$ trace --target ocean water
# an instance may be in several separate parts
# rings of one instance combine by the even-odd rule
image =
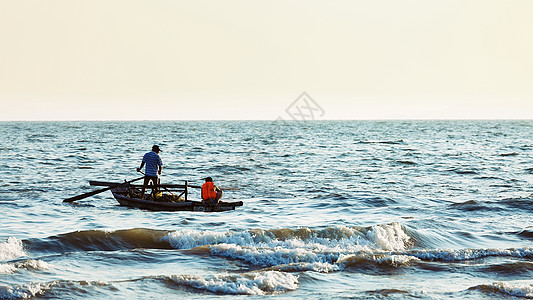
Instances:
[[[345,121],[279,122],[259,121],[169,122],[0,122],[0,295],[2,299],[201,299],[209,298],[352,299],[442,299],[533,298],[533,121]],[[224,199],[245,202],[234,211],[215,213],[187,212],[155,212],[122,207],[106,192],[71,204],[63,203],[63,199],[99,188],[89,186],[88,180],[121,181],[140,177],[136,170],[144,153],[154,144],[161,145],[164,168],[161,182],[201,184],[201,177],[211,176],[225,190]],[[199,199],[199,191],[192,190],[191,197]]]

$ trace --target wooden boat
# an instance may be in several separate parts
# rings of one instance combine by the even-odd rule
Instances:
[[[210,212],[218,212],[231,210],[235,210],[235,207],[244,205],[242,201],[232,202],[227,202],[221,201],[216,204],[205,204],[200,201],[193,201],[188,199],[188,188],[198,186],[191,186],[186,183],[183,185],[160,185],[157,187],[165,189],[166,193],[161,193],[156,196],[149,194],[145,195],[145,199],[141,199],[141,191],[142,185],[124,184],[117,186],[118,183],[91,181],[90,185],[111,186],[115,186],[111,191],[114,197],[120,205],[155,211],[187,211]],[[171,189],[182,193],[178,195],[172,193]]]

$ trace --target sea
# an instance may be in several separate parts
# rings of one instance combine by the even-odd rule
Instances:
[[[0,122],[0,299],[431,299],[533,299],[533,120],[298,121],[272,121],[128,121]],[[143,176],[136,172],[143,156],[155,144],[160,145],[163,164],[161,183],[200,185],[208,175],[224,190],[224,201],[243,201],[243,206],[226,212],[157,212],[120,206],[109,191],[68,204],[62,200],[101,188],[88,185],[90,180],[122,182]],[[200,190],[191,188],[189,198],[200,200]]]

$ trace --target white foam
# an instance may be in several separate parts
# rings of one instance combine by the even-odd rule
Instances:
[[[406,250],[412,243],[411,239],[404,231],[399,223],[395,222],[389,225],[380,225],[374,226],[366,233],[366,237],[376,245],[380,248],[387,251],[401,251]]]
[[[169,233],[168,235],[162,238],[162,240],[167,240],[171,245],[173,247],[177,249],[189,249],[203,245],[207,245],[230,242],[231,240],[237,243],[243,243],[246,241],[239,241],[239,235],[234,234],[231,232],[224,233],[212,231],[203,231],[187,229],[185,230],[177,231]]]
[[[339,268],[332,263],[337,260],[339,254],[334,252],[329,253],[325,252],[318,252],[302,248],[288,248],[278,247],[270,248],[244,247],[232,244],[219,244],[211,246],[211,252],[215,255],[226,257],[236,258],[258,266],[266,267],[271,266],[298,264],[304,270],[312,270],[322,272],[327,272],[337,270]]]
[[[0,274],[8,274],[13,273],[18,269],[13,265],[15,264],[7,263],[2,263],[4,264],[0,264]]]
[[[24,251],[22,242],[17,239],[13,237],[9,237],[5,242],[1,242],[0,245],[0,260],[7,260],[27,255]]]
[[[381,263],[385,262],[393,266],[402,266],[407,265],[413,262],[419,261],[419,259],[415,257],[404,255],[391,255],[378,259],[377,261]]]
[[[499,256],[523,258],[524,257],[533,257],[533,248],[529,248],[498,249],[458,249],[454,250],[450,249],[433,249],[413,251],[408,253],[408,254],[424,260],[459,261],[477,259],[493,256]]]
[[[42,270],[46,270],[50,269],[51,265],[41,260],[38,260],[31,259],[20,262],[14,263],[8,263],[0,264],[0,273],[2,273],[7,274],[16,272],[17,269],[27,269]]]
[[[494,283],[488,285],[488,286],[498,291],[498,292],[512,296],[519,297],[526,297],[528,298],[533,297],[533,284],[521,284],[500,282],[496,282]]]
[[[39,260],[30,259],[22,262],[15,263],[15,266],[18,268],[32,269],[39,270],[47,270],[51,268],[51,265],[46,262]]]
[[[368,229],[365,234],[361,229],[350,228],[343,226],[334,227],[321,231],[314,231],[307,235],[299,236],[298,233],[305,230],[295,230],[291,232],[292,234],[285,238],[277,238],[273,233],[259,230],[253,230],[237,232],[230,231],[225,232],[190,230],[184,230],[172,232],[162,239],[167,240],[174,248],[181,249],[188,249],[204,245],[225,244],[233,244],[243,246],[260,247],[311,248],[315,248],[316,250],[335,249],[343,251],[357,251],[373,249],[382,250],[405,250],[411,243],[411,239],[403,230],[399,223],[393,223],[391,224],[374,226]]]
[[[178,284],[192,287],[196,289],[209,291],[214,293],[229,294],[262,295],[269,294],[275,294],[298,289],[298,281],[297,277],[289,273],[285,273],[274,271],[267,271],[237,275],[222,275],[200,276],[174,275],[170,278]]]
[[[225,244],[232,244],[244,246],[269,247],[274,247],[278,246],[290,248],[300,247],[311,248],[334,248],[351,251],[360,251],[364,247],[381,248],[381,245],[385,245],[387,249],[404,249],[405,243],[409,238],[402,230],[400,224],[393,224],[389,225],[382,225],[373,227],[367,231],[368,238],[358,230],[342,226],[331,228],[325,232],[316,231],[304,237],[298,236],[295,230],[287,238],[279,239],[271,232],[253,230],[247,231],[235,232],[229,231],[225,233],[212,231],[186,230],[177,231],[169,233],[163,240],[167,240],[174,248],[181,249],[188,249],[204,245]]]
[[[24,285],[12,286],[0,286],[0,298],[5,299],[27,299],[32,298],[39,295],[42,295],[56,283],[29,283]]]

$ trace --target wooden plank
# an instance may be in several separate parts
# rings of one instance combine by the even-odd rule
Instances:
[[[185,201],[189,200],[188,199],[188,181],[185,181],[185,187],[184,191],[185,197]]]
[[[117,185],[122,183],[98,181],[89,181],[90,186],[112,186]],[[173,188],[179,188],[183,189],[186,185],[172,184],[164,184],[159,186],[162,186],[160,187]],[[221,189],[225,191],[241,190],[239,189],[241,188],[232,187],[218,187]],[[193,185],[187,185],[187,187],[192,188],[201,188],[201,186]],[[137,188],[142,188],[142,185],[130,185]]]
[[[192,188],[201,188],[201,186],[191,185],[168,184],[162,184],[157,186],[168,188],[180,188],[184,189],[185,187]],[[114,186],[122,184],[122,183],[111,182],[97,181],[89,181],[90,186]],[[141,188],[144,186],[142,185],[131,185],[132,187]]]
[[[133,179],[135,180],[125,181],[125,182],[112,185],[105,188],[86,193],[76,196],[65,199],[63,202],[71,202],[83,199],[103,192],[120,186],[129,184],[132,182],[140,180],[144,178],[145,177],[139,177],[141,178]]]

